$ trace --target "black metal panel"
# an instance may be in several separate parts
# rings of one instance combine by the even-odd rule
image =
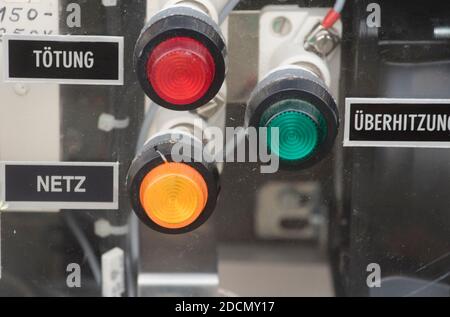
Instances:
[[[450,201],[447,185],[450,174],[450,150],[414,149],[359,148],[344,150],[344,170],[345,197],[341,216],[332,220],[341,225],[338,237],[341,243],[333,253],[335,271],[338,275],[340,295],[366,296],[371,295],[393,295],[404,296],[421,295],[420,288],[417,293],[403,280],[396,280],[394,288],[373,292],[366,285],[367,265],[374,263],[380,264],[383,278],[403,276],[421,279],[424,290],[428,290],[436,285],[449,283],[450,252],[450,215],[448,208]],[[434,39],[432,29],[441,17],[450,15],[450,8],[445,1],[430,1],[425,11],[421,1],[379,1],[382,9],[382,26],[379,30],[367,28],[366,22],[367,13],[366,8],[370,1],[355,1],[352,24],[347,20],[344,43],[344,69],[352,71],[344,73],[348,86],[344,89],[348,97],[446,98],[450,97],[446,84],[450,71],[449,62],[450,54],[441,55],[449,50],[450,42]],[[409,58],[418,56],[417,51],[423,52],[419,60]]]

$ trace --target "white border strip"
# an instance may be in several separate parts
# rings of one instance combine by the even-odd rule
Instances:
[[[450,108],[450,99],[437,99],[393,98],[346,98],[345,107],[345,119],[344,138],[343,147],[387,147],[394,148],[392,147],[401,148],[450,148],[450,142],[411,141],[351,141],[350,139],[351,105],[356,104],[402,104],[406,105],[415,104],[448,104]]]
[[[0,281],[2,278],[2,269],[3,271],[2,262],[2,227],[1,229],[2,224],[1,217],[2,219],[2,214],[0,211]]]
[[[118,210],[119,206],[119,163],[85,162],[16,162],[13,161],[9,162],[0,162],[0,203],[3,202],[6,204],[6,208],[3,212],[13,211],[16,209],[25,209],[29,208],[33,210],[38,209],[65,209],[88,210]],[[113,167],[113,201],[105,203],[103,202],[95,203],[97,202],[6,202],[5,169],[6,165],[12,165],[27,166],[31,165],[38,166],[84,166]]]
[[[95,36],[53,35],[19,35],[5,34],[3,37],[4,63],[4,74],[3,76],[4,82],[12,83],[16,82],[29,83],[52,83],[65,84],[88,85],[118,85],[122,86],[124,83],[124,38],[116,36]],[[69,79],[59,79],[53,78],[49,79],[41,78],[10,78],[9,73],[9,40],[19,40],[42,41],[82,42],[98,42],[119,43],[119,59],[118,64],[119,78],[116,80]]]

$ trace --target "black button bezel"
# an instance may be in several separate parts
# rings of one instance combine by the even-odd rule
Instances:
[[[142,205],[140,199],[140,188],[143,180],[150,171],[158,166],[167,162],[173,162],[172,155],[172,149],[176,143],[173,141],[176,139],[182,140],[185,136],[179,135],[167,134],[158,137],[145,145],[141,152],[132,163],[127,176],[127,187],[131,204],[134,212],[142,222],[150,228],[156,231],[167,234],[183,234],[195,230],[205,223],[210,217],[214,211],[220,191],[219,174],[216,164],[203,161],[195,161],[190,157],[184,157],[184,163],[192,167],[200,173],[205,180],[208,190],[208,199],[204,209],[198,218],[191,224],[187,227],[176,229],[165,228],[154,222],[149,218]],[[202,145],[192,139],[192,153]],[[192,160],[192,162],[187,161]]]
[[[264,113],[273,105],[284,100],[293,99],[299,99],[309,103],[315,107],[321,112],[325,119],[327,127],[327,134],[324,140],[308,158],[296,161],[287,161],[280,158],[281,168],[289,170],[296,170],[310,167],[320,162],[332,151],[337,137],[340,123],[338,111],[336,103],[331,94],[326,86],[321,80],[305,70],[294,68],[288,68],[276,71],[268,76],[260,82],[254,90],[249,100],[246,111],[245,120],[247,127],[259,128],[260,121]]]
[[[174,7],[165,10],[159,14],[155,16],[143,30],[139,38],[135,48],[135,69],[140,85],[148,97],[157,104],[170,110],[183,111],[194,110],[205,105],[213,99],[219,92],[224,82],[226,75],[227,64],[226,59],[227,55],[225,41],[221,33],[220,29],[210,17],[196,10],[185,7]],[[209,50],[214,61],[215,67],[215,75],[212,83],[208,90],[203,97],[192,103],[180,105],[169,102],[161,98],[153,88],[147,76],[147,67],[148,59],[152,51],[161,43],[174,37],[188,37],[197,40]]]

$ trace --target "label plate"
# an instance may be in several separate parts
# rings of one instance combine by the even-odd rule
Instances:
[[[118,209],[118,163],[78,163],[60,162],[56,163],[40,162],[0,162],[0,200],[5,210],[45,208],[56,209],[103,210]]]
[[[123,37],[97,36],[40,36],[18,35],[4,35],[4,78],[6,82],[50,82],[62,84],[114,85],[123,85],[123,54]]]
[[[450,148],[450,99],[401,99],[379,98],[346,98],[346,105],[344,146],[351,147],[411,147],[434,148]]]

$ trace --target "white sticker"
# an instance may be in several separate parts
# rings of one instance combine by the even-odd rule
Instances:
[[[0,0],[0,43],[2,40],[2,36],[5,34],[41,35],[53,35],[58,34],[58,29],[59,19],[58,15],[59,9],[59,1],[51,0],[29,1],[23,1]]]

